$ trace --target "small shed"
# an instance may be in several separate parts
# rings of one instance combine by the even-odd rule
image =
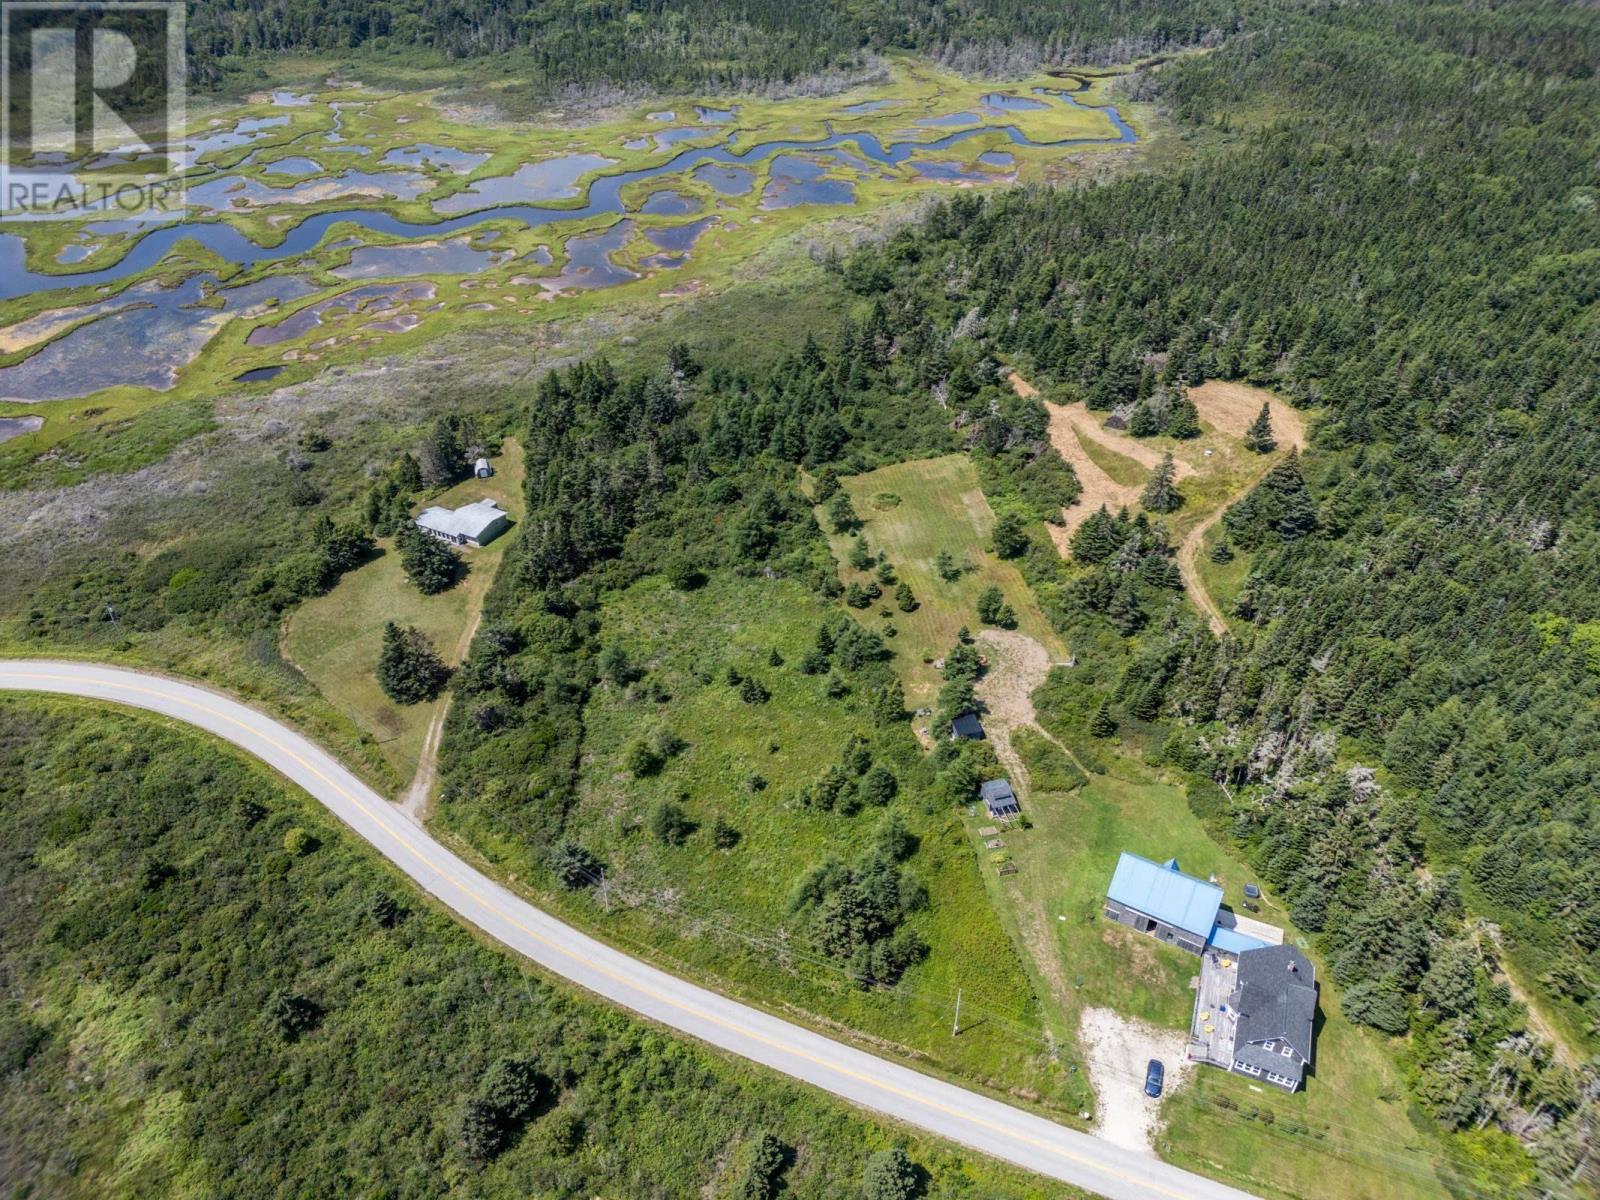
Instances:
[[[1008,782],[1004,780],[993,780],[983,782],[980,787],[980,794],[990,816],[997,819],[1009,819],[1020,815],[1020,806]]]
[[[489,478],[493,473],[492,467],[486,457],[478,457],[474,465],[474,473],[477,478],[484,479]]]
[[[984,731],[975,713],[969,710],[958,715],[951,721],[950,730],[950,736],[952,740],[981,740],[985,737]]]

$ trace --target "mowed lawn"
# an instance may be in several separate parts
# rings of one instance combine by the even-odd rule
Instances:
[[[284,636],[285,653],[327,699],[371,738],[402,780],[410,780],[416,771],[430,722],[444,700],[410,706],[395,705],[382,693],[375,676],[385,622],[415,626],[424,632],[447,663],[458,664],[465,653],[484,598],[516,531],[515,526],[486,547],[460,549],[467,573],[453,588],[433,596],[423,596],[405,577],[392,539],[380,539],[377,556],[356,570],[347,573],[331,591],[300,606],[289,619]],[[487,480],[469,479],[425,502],[453,508],[482,499],[495,499],[517,521],[522,513],[523,458],[520,444],[509,439],[493,463],[496,473]]]
[[[1224,902],[1242,911],[1242,885],[1259,881],[1240,860],[1213,841],[1189,808],[1183,790],[1141,763],[1118,753],[1116,743],[1080,742],[1045,716],[1047,728],[1107,772],[1089,774],[1087,783],[1066,793],[1035,789],[1026,808],[1034,827],[1007,834],[1007,848],[1019,872],[1003,879],[985,865],[986,882],[1009,929],[1027,953],[1051,1028],[1064,1039],[1076,1038],[1080,1009],[1102,1006],[1165,1028],[1187,1030],[1192,1010],[1190,980],[1200,969],[1197,958],[1100,917],[1105,891],[1120,851],[1128,850],[1159,861],[1175,856],[1185,872],[1205,879],[1214,875],[1225,890]],[[1317,1031],[1314,1074],[1305,1090],[1290,1096],[1211,1067],[1197,1067],[1186,1084],[1163,1102],[1164,1135],[1157,1144],[1165,1158],[1240,1182],[1259,1194],[1337,1198],[1443,1197],[1430,1165],[1440,1148],[1410,1124],[1399,1071],[1379,1036],[1343,1021],[1319,962],[1321,1023]],[[1286,928],[1288,941],[1305,943],[1269,895],[1259,917]],[[974,846],[980,820],[968,819]],[[1036,764],[1035,779],[1052,774]]]
[[[858,535],[835,534],[822,506],[817,517],[826,530],[844,583],[867,582],[874,574],[850,569],[847,559],[856,536],[867,537],[871,550],[885,552],[900,578],[909,583],[920,606],[913,613],[901,613],[894,601],[892,585],[868,610],[853,610],[864,625],[880,632],[896,631],[892,644],[910,708],[932,705],[942,681],[933,664],[951,649],[960,628],[982,629],[976,610],[978,596],[991,585],[998,586],[1018,615],[1018,629],[1042,643],[1057,662],[1065,657],[1066,648],[1051,627],[1016,567],[992,555],[989,542],[995,519],[969,457],[959,454],[893,465],[840,480],[864,524]],[[939,578],[934,561],[945,551],[959,564],[969,560],[973,568],[951,583]]]
[[[658,576],[644,579],[606,600],[602,644],[622,647],[645,676],[627,688],[608,681],[598,686],[586,710],[581,796],[568,818],[567,833],[606,862],[612,904],[601,930],[615,943],[655,951],[717,979],[733,991],[925,1054],[927,1063],[1005,1088],[1020,1087],[1070,1113],[1069,1080],[1048,1058],[1027,973],[991,907],[958,811],[929,793],[930,774],[907,727],[877,738],[875,760],[895,772],[901,789],[891,806],[921,842],[905,866],[927,889],[930,905],[910,919],[931,952],[895,989],[862,990],[810,943],[808,919],[791,914],[789,899],[805,873],[830,858],[853,864],[869,851],[884,811],[873,807],[852,815],[806,807],[798,793],[841,759],[851,736],[874,733],[865,696],[828,696],[825,679],[798,670],[819,624],[841,611],[793,581],[741,578],[719,572],[697,591],[678,592]],[[627,765],[628,746],[665,729],[679,736],[684,747],[657,772],[637,778]],[[662,800],[679,803],[698,827],[681,846],[665,844],[651,833],[648,815]],[[747,704],[727,681],[729,667],[758,680],[771,694],[767,703]],[[733,847],[718,850],[711,834],[719,817],[739,834]],[[950,1030],[958,989],[971,1032],[952,1040]],[[596,917],[592,892],[579,916]],[[577,903],[569,893],[552,902]]]

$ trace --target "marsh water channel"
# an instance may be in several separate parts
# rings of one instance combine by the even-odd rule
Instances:
[[[615,215],[689,216],[700,204],[682,193],[662,189],[638,201],[636,185],[664,177],[694,178],[724,196],[744,195],[757,183],[756,165],[772,160],[761,209],[854,204],[857,197],[851,170],[865,177],[908,163],[921,178],[979,182],[1004,178],[1015,157],[988,149],[972,168],[934,156],[972,138],[999,135],[1018,147],[1056,149],[1135,143],[1138,135],[1113,106],[1089,106],[1056,89],[1035,88],[1031,97],[989,92],[970,110],[917,121],[884,140],[872,132],[833,130],[816,139],[770,139],[736,152],[733,131],[720,144],[685,148],[656,164],[606,173],[616,161],[594,152],[560,155],[518,167],[509,174],[480,179],[431,205],[439,221],[408,221],[370,203],[384,196],[416,199],[436,185],[415,170],[426,163],[457,174],[483,160],[477,156],[425,143],[385,155],[397,171],[325,171],[303,155],[266,165],[269,180],[223,173],[191,186],[191,219],[149,224],[106,221],[85,225],[83,238],[126,233],[130,244],[119,261],[93,269],[44,273],[28,269],[22,236],[0,233],[0,300],[71,288],[109,286],[155,268],[183,244],[195,245],[240,268],[285,262],[289,279],[267,290],[278,303],[313,289],[300,273],[334,226],[380,235],[375,246],[358,239],[351,263],[334,273],[349,280],[423,274],[472,274],[505,260],[470,232],[489,222],[517,222],[529,228]],[[168,387],[221,316],[254,310],[258,282],[235,290],[207,281],[205,308],[184,288],[138,290],[71,310],[73,327],[21,362],[0,369],[0,400],[37,401],[83,395],[116,382]],[[567,268],[539,284],[550,289],[609,287],[639,277],[608,259],[625,244],[634,223],[625,220],[603,232],[569,240]],[[339,197],[346,186],[353,207],[319,211],[295,223],[275,211],[286,232],[275,245],[263,245],[222,219],[234,197],[252,206]],[[1047,108],[1052,102],[1101,114],[1110,121],[1113,136],[1037,141],[1003,120],[1006,113]],[[658,251],[643,266],[668,269],[682,265],[692,244],[712,223],[703,219],[676,229],[644,229]],[[73,362],[143,342],[149,348],[137,378],[110,378]],[[280,123],[257,119],[202,140],[233,146],[241,136],[270,137]],[[715,126],[732,120],[735,110],[696,109],[699,121]],[[65,266],[88,255],[63,252],[56,260]],[[185,334],[177,329],[188,319],[200,328]],[[162,341],[174,352],[169,362],[158,346]],[[274,189],[271,174],[288,186]],[[929,128],[950,130],[928,138]]]

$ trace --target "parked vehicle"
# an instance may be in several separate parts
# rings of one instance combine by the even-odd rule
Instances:
[[[1164,1065],[1158,1060],[1151,1059],[1148,1064],[1144,1088],[1145,1095],[1152,1098],[1158,1098],[1162,1095],[1164,1080]]]

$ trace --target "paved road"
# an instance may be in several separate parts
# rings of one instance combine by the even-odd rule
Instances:
[[[214,734],[267,764],[304,789],[429,893],[473,926],[559,976],[642,1016],[864,1107],[1050,1178],[1061,1180],[1116,1200],[1249,1200],[1247,1194],[858,1050],[663,972],[593,939],[523,901],[449,851],[315,744],[274,719],[209,689],[160,676],[83,663],[0,659],[0,689],[71,694],[153,711]]]

